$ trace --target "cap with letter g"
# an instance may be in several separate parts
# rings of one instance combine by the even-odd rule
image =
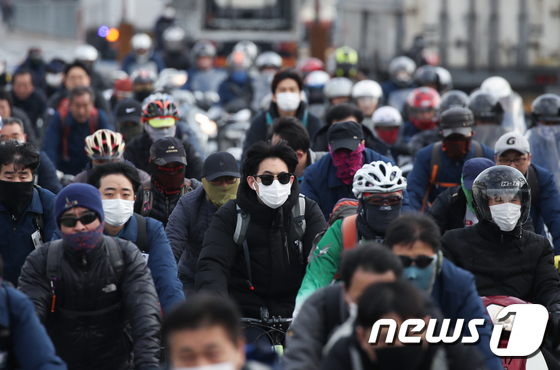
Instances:
[[[530,153],[530,145],[527,139],[522,135],[516,132],[511,132],[503,135],[498,139],[495,145],[494,151],[496,156],[499,157],[505,152],[509,150],[514,150],[524,154]]]

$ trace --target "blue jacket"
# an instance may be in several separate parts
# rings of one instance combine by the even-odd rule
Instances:
[[[432,149],[435,143],[433,143],[418,151],[416,155],[413,168],[407,178],[407,189],[410,194],[410,204],[413,209],[417,211],[421,211],[423,199],[428,188],[432,171],[431,164],[431,155]],[[467,155],[462,160],[456,161],[451,160],[440,147],[441,165],[438,181],[439,183],[460,184],[463,164],[469,159],[474,158],[475,152],[475,147],[471,144],[471,149]],[[432,189],[428,197],[429,204],[433,202],[439,194],[447,188],[436,184]],[[481,144],[483,151],[483,157],[487,158],[494,161],[494,151],[491,149]],[[428,203],[424,210],[426,213],[429,208]]]
[[[212,68],[207,71],[202,71],[195,67],[187,70],[188,79],[181,89],[185,90],[206,92],[209,91],[218,92],[219,85],[228,77],[228,73],[225,70],[217,68]]]
[[[331,154],[327,153],[321,159],[305,169],[303,175],[303,180],[301,183],[300,192],[316,202],[322,211],[327,221],[337,201],[343,198],[355,198],[352,190],[352,186],[346,186],[341,180],[336,177],[336,169],[332,161]],[[394,165],[395,163],[391,160],[370,149],[366,148],[363,154],[363,163],[369,163],[380,160]],[[403,211],[408,210],[410,207],[406,189],[403,193]]]
[[[480,340],[477,346],[481,353],[485,358],[489,370],[502,370],[502,365],[501,360],[496,357],[491,351],[489,345],[492,327],[476,288],[474,276],[469,272],[458,267],[450,261],[444,258],[442,263],[441,272],[436,279],[433,287],[431,296],[437,303],[443,314],[444,318],[449,318],[453,324],[458,318],[464,318],[465,337],[470,335],[467,325],[470,320],[477,318],[482,318],[486,319],[486,327],[478,327]]]
[[[134,54],[135,53],[131,52],[126,55],[123,61],[121,69],[126,72],[130,75],[137,66],[142,66],[143,64],[137,62]],[[165,64],[160,54],[155,50],[152,55],[147,62],[154,62],[157,67],[158,73],[162,71],[162,70],[166,68]]]
[[[40,322],[32,302],[26,295],[11,287],[3,286],[0,292],[0,325],[9,327],[12,335],[12,343],[13,353],[21,369],[52,370],[63,370],[67,369],[66,364],[56,355],[54,346],[44,327]],[[8,350],[0,345],[0,353]],[[4,363],[0,359],[0,368],[3,368]]]
[[[421,132],[422,131],[415,126],[414,126],[411,121],[406,121],[401,127],[399,131],[399,135],[398,142],[401,143],[408,143],[413,136]]]
[[[538,203],[538,207],[531,207],[530,215],[535,229],[535,233],[545,236],[544,225],[546,225],[553,238],[555,255],[560,255],[560,196],[556,182],[552,173],[544,168],[536,165],[530,165],[535,169],[540,193]]]
[[[46,132],[43,148],[57,169],[66,174],[75,175],[82,171],[90,160],[87,156],[84,150],[85,138],[92,134],[90,131],[89,123],[83,124],[77,124],[70,112],[66,118],[66,127],[71,128],[67,138],[69,160],[64,160],[63,155],[63,147],[62,143],[63,135],[61,128],[60,112],[58,110],[52,117]],[[99,118],[98,125],[95,129],[112,129],[111,125],[107,116],[102,110],[98,110]]]
[[[170,242],[175,258],[178,263],[179,277],[183,284],[184,291],[195,291],[194,287],[197,261],[203,244],[204,237],[218,208],[207,200],[205,189],[201,186],[193,191],[182,196],[170,216],[165,230]]]
[[[221,82],[218,88],[218,92],[220,99],[219,105],[223,107],[229,103],[237,99],[241,99],[247,101],[247,108],[250,108],[250,104],[252,100],[253,96],[253,80],[248,74],[247,80],[242,83],[239,83],[232,80],[231,76]]]
[[[168,313],[173,306],[185,300],[184,294],[182,290],[182,285],[177,276],[177,265],[174,259],[170,244],[164,231],[162,223],[152,218],[146,217],[146,230],[149,256],[147,264],[150,269],[162,308],[164,314]],[[138,231],[138,224],[135,217],[131,217],[125,225],[121,234],[117,237],[127,240],[136,244]],[[57,229],[52,240],[60,239],[60,235]]]
[[[49,242],[57,226],[54,217],[54,203],[55,195],[49,191],[41,188],[36,188],[32,199],[17,223],[14,229],[14,223],[9,212],[1,202],[0,205],[0,253],[4,262],[4,280],[8,281],[17,286],[17,282],[23,265],[27,257],[35,248],[31,236],[37,229],[35,218],[35,214],[40,214],[44,225],[43,236],[43,242]]]
[[[56,194],[63,188],[56,174],[56,169],[53,163],[50,159],[46,152],[42,151],[40,153],[41,159],[40,163],[36,170],[36,174],[38,179],[38,185]]]

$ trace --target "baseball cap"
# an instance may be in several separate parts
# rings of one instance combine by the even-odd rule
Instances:
[[[481,157],[473,158],[468,160],[464,163],[462,171],[463,181],[464,186],[468,190],[472,190],[472,188],[474,181],[479,174],[488,168],[495,166],[494,162],[487,158]]]
[[[530,153],[530,145],[527,139],[522,135],[516,132],[510,132],[501,136],[496,142],[494,150],[497,157],[501,156],[505,151],[511,150],[515,150],[523,154]]]
[[[444,138],[453,134],[459,134],[465,136],[471,135],[473,129],[472,128],[474,124],[474,117],[472,113],[469,109],[461,107],[453,107],[446,110],[441,114],[440,121],[440,127]]]
[[[141,122],[141,115],[142,107],[140,103],[133,99],[123,99],[117,104],[116,109],[116,117],[118,122],[132,121],[139,123]]]
[[[219,177],[225,176],[240,177],[239,168],[237,163],[233,155],[227,152],[218,152],[212,154],[208,156],[203,165],[202,172],[202,177],[208,181],[212,181]]]
[[[179,162],[187,165],[186,153],[184,147],[182,143],[179,139],[172,137],[166,137],[156,141],[150,148],[150,157],[153,162],[160,166],[162,166],[172,162]]]
[[[351,121],[345,121],[332,124],[327,133],[328,142],[333,152],[341,148],[349,149],[355,151],[364,139],[362,128],[359,123]]]

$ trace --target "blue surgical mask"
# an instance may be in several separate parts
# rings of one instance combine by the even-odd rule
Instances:
[[[437,263],[438,258],[438,254],[434,254],[434,259],[430,265],[424,268],[419,268],[415,265],[412,265],[404,269],[403,274],[404,279],[408,280],[421,290],[426,291],[431,290],[431,288],[435,279],[435,267]]]
[[[234,82],[239,83],[243,83],[247,80],[248,76],[248,72],[244,70],[237,70],[231,72],[231,78]]]

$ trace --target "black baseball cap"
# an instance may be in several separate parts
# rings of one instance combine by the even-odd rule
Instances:
[[[229,176],[238,178],[240,177],[239,168],[237,163],[233,155],[227,152],[218,152],[212,154],[208,156],[203,165],[202,173],[202,177],[208,181],[212,181],[219,177],[225,176]]]
[[[174,137],[166,137],[156,141],[150,148],[150,157],[153,162],[160,166],[162,166],[172,162],[179,162],[187,165],[186,153],[183,145],[181,141]]]
[[[116,118],[118,122],[133,121],[131,122],[141,123],[141,115],[142,107],[140,103],[133,99],[127,98],[122,100],[117,104],[116,109]]]
[[[359,123],[351,121],[343,121],[331,125],[327,133],[328,142],[330,145],[333,152],[341,148],[351,149],[351,151],[355,151],[364,139],[362,128]]]

